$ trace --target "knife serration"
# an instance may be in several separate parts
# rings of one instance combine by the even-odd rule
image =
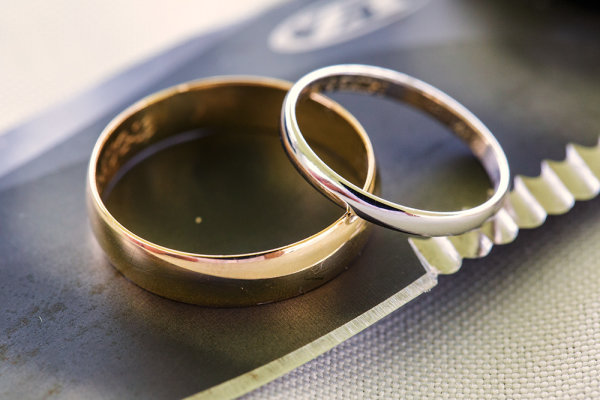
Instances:
[[[409,238],[409,242],[424,267],[430,272],[438,274],[450,274],[460,270],[463,258],[480,258],[486,256],[494,245],[510,243],[515,240],[520,229],[530,229],[539,227],[544,223],[548,215],[559,215],[568,212],[576,201],[590,200],[600,194],[600,137],[597,145],[590,147],[569,143],[566,147],[566,157],[563,161],[543,160],[541,164],[541,173],[538,177],[515,176],[512,190],[508,195],[503,206],[496,215],[484,223],[482,227],[460,235],[428,238]]]

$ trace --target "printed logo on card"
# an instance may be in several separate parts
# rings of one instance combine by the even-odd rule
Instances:
[[[273,30],[269,38],[269,46],[274,51],[284,53],[296,53],[309,51],[326,47],[353,39],[379,29],[411,14],[423,5],[428,0],[324,0],[309,5],[286,19]]]

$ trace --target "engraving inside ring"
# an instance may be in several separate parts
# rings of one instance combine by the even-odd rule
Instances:
[[[148,148],[124,165],[105,190],[104,200],[108,210],[126,228],[152,242],[167,247],[195,253],[227,254],[253,252],[282,246],[301,240],[322,230],[340,217],[343,211],[321,195],[297,172],[281,148],[277,133],[256,129],[250,134],[224,130],[218,131],[205,129],[175,135]],[[338,167],[352,173],[343,163],[338,163]]]

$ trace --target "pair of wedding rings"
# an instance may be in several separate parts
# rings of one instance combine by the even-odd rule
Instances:
[[[87,190],[88,209],[93,231],[112,264],[128,278],[147,290],[168,298],[189,303],[214,306],[233,306],[266,303],[298,295],[323,283],[341,272],[365,245],[370,222],[417,236],[441,236],[459,234],[479,227],[501,207],[509,186],[509,167],[503,150],[490,131],[469,111],[444,93],[421,81],[401,73],[379,67],[360,65],[337,65],[313,71],[292,85],[288,82],[263,78],[243,78],[229,77],[209,79],[183,84],[160,92],[143,99],[120,114],[103,131],[94,148],[89,166]],[[189,253],[161,246],[136,235],[111,215],[103,200],[103,195],[123,166],[148,147],[176,134],[207,126],[232,128],[259,127],[280,133],[285,150],[300,173],[325,195],[346,209],[345,213],[331,225],[309,237],[283,247],[247,254],[212,255]],[[390,98],[407,103],[432,115],[465,142],[482,164],[493,186],[493,194],[483,203],[471,209],[449,212],[426,211],[403,206],[374,195],[376,170],[374,153],[368,136],[357,120],[340,106],[319,92],[356,91]],[[313,150],[318,145],[344,159],[353,168],[357,178],[354,183],[339,174]]]

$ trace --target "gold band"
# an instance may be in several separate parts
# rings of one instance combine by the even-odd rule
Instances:
[[[234,306],[258,304],[285,299],[315,288],[340,273],[358,253],[366,241],[369,224],[349,211],[323,230],[303,240],[278,248],[247,254],[218,255],[196,254],[171,249],[150,242],[138,236],[119,223],[110,213],[101,197],[121,167],[144,149],[166,138],[182,132],[205,127],[243,128],[248,127],[265,128],[278,136],[280,110],[284,96],[291,86],[288,82],[262,78],[218,78],[183,84],[147,97],[121,113],[102,132],[93,150],[88,171],[87,200],[92,229],[112,264],[128,278],[143,288],[165,297],[183,302],[212,306]],[[375,186],[375,158],[367,135],[359,123],[343,108],[324,96],[316,94],[299,105],[302,126],[306,137],[323,150],[322,157],[341,158],[354,173],[354,181],[371,193]]]

